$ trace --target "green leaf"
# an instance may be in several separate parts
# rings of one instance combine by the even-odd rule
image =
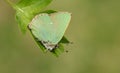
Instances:
[[[55,49],[51,51],[53,55],[57,56],[57,57],[62,53],[64,52],[64,48],[62,44],[60,42],[58,45],[58,48],[55,48]]]
[[[71,42],[64,36],[63,37],[60,42],[61,43],[66,43],[66,44]]]
[[[20,27],[22,32],[25,33],[27,29],[27,27],[31,20],[29,19],[31,18],[27,18],[24,13],[23,15],[21,12],[17,12],[16,15],[16,20],[18,23]]]
[[[28,24],[29,24],[32,19],[36,14],[40,13],[42,9],[46,7],[52,0],[22,0],[15,5],[17,6],[13,5],[16,6],[14,8],[16,11],[16,19],[19,24],[22,31],[22,32],[26,32]]]
[[[25,12],[27,12],[29,14],[34,14],[38,13],[50,3],[51,3],[52,0],[21,0],[21,1],[17,3],[17,5],[19,8]]]
[[[43,11],[39,13],[48,13],[49,14],[57,12],[58,11],[52,10],[45,10],[47,11]]]

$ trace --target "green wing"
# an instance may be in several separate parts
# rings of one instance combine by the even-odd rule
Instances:
[[[47,42],[48,41],[53,44],[57,44],[62,38],[67,27],[69,23],[71,18],[71,14],[66,12],[56,12],[58,13],[53,13],[49,15],[50,14],[42,13],[40,14],[35,17],[29,25],[29,27],[31,30],[33,34],[37,39],[38,37],[38,40],[46,41]]]
[[[54,23],[54,28],[53,32],[55,32],[53,34],[55,35],[53,40],[51,40],[55,43],[58,43],[62,38],[68,26],[71,19],[71,13],[65,12],[59,12],[51,14],[51,18],[53,23]]]
[[[51,30],[50,26],[51,28],[50,23],[52,23],[52,22],[48,14],[44,13],[37,15],[32,21],[29,25],[29,27],[31,30],[33,34],[37,39],[41,41],[41,40],[43,41],[47,41],[51,38],[50,37],[52,33]]]

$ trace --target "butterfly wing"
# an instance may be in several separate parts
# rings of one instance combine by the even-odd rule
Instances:
[[[53,36],[52,42],[54,43],[58,43],[62,38],[68,26],[71,19],[71,13],[65,12],[56,12],[58,13],[54,13],[50,15],[51,19],[54,24],[53,29],[53,34],[52,32]]]
[[[58,13],[53,13],[49,15],[45,13],[40,14],[35,17],[30,24],[29,27],[31,30],[33,34],[39,41],[43,41],[50,42],[52,44],[58,44],[58,43],[62,38],[69,23],[71,18],[71,14],[67,12],[56,12]]]
[[[48,41],[50,38],[52,33],[51,29],[52,25],[51,27],[50,25],[52,22],[49,15],[45,13],[41,13],[43,14],[40,14],[36,16],[35,15],[35,19],[34,17],[33,19],[29,25],[29,27],[31,30],[34,36],[40,41]]]

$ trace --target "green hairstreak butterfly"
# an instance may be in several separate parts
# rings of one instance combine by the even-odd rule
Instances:
[[[57,47],[58,45],[58,44],[62,38],[65,32],[65,31],[67,28],[71,19],[71,13],[65,12],[56,12],[54,13],[49,14],[45,13],[42,13],[35,16],[31,22],[30,21],[29,28],[30,28],[33,35],[43,44],[46,49],[51,51]]]

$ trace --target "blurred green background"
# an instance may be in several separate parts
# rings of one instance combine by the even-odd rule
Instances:
[[[66,32],[65,35],[69,40],[73,42],[73,44],[65,45],[66,50],[70,51],[68,53],[64,53],[57,58],[50,53],[43,53],[36,44],[29,32],[26,33],[26,35],[23,35],[15,20],[15,12],[4,0],[0,0],[0,73],[120,73],[120,1],[118,0],[53,0],[53,2],[46,8],[61,11],[67,11],[72,13],[72,20],[69,27]]]

